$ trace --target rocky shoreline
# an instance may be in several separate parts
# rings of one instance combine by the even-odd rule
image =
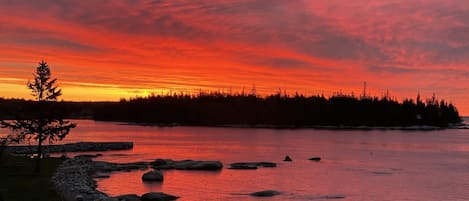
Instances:
[[[95,170],[93,162],[90,158],[82,157],[77,157],[79,158],[69,159],[63,162],[57,169],[52,179],[57,192],[65,201],[76,201],[80,200],[93,201],[104,201],[111,199],[104,193],[96,190],[97,185],[96,181],[93,180],[92,176]]]
[[[76,143],[72,143],[57,145],[44,145],[42,148],[44,153],[52,153],[73,152],[85,152],[98,151],[121,150],[128,150],[133,148],[133,142],[80,142]],[[28,154],[37,152],[37,146],[10,146],[5,150],[12,154]]]
[[[151,162],[113,163],[101,161],[95,161],[91,159],[101,156],[97,154],[95,155],[81,155],[65,160],[56,170],[51,180],[53,183],[57,192],[64,201],[143,201],[166,200],[175,200],[179,198],[178,196],[166,194],[162,192],[149,192],[139,196],[134,194],[116,196],[112,197],[103,192],[97,190],[97,182],[93,179],[100,178],[109,178],[109,173],[114,171],[151,170],[142,175],[142,182],[159,182],[163,181],[163,171],[219,171],[223,169],[223,164],[219,161],[180,160],[164,159],[156,159]],[[232,163],[228,169],[238,170],[247,169],[256,169],[260,167],[272,168],[277,167],[277,163],[267,162],[239,162]],[[283,192],[272,190],[264,190],[264,191],[242,194],[257,197],[269,197],[283,194]],[[313,157],[308,160],[320,161],[320,157]],[[345,196],[331,198],[336,199],[344,198]],[[153,178],[156,173],[157,179]],[[327,199],[332,199],[328,196]],[[148,178],[149,175],[153,177]]]
[[[137,195],[124,195],[115,197],[111,197],[102,192],[96,190],[97,184],[94,178],[105,178],[109,172],[120,171],[144,170],[151,168],[158,169],[193,170],[203,170],[214,171],[222,169],[223,166],[221,162],[217,161],[202,161],[188,160],[176,161],[169,159],[157,159],[153,162],[116,163],[112,163],[101,161],[95,161],[91,160],[96,156],[86,155],[81,155],[64,161],[57,169],[52,179],[57,191],[65,201],[118,201],[127,200],[123,197],[132,197],[139,200],[141,198]],[[152,192],[142,195],[141,200],[170,200],[177,199],[177,196],[170,195],[159,192]],[[147,198],[156,196],[160,196],[160,198],[151,199]]]
[[[147,169],[149,166],[149,162],[121,163],[122,164],[111,163],[100,161],[94,161],[89,157],[85,157],[77,156],[77,157],[64,161],[57,169],[52,179],[57,191],[65,201],[77,201],[81,200],[86,201],[118,201],[118,197],[110,197],[104,193],[96,190],[97,184],[93,179],[95,175],[103,172],[122,171],[127,171],[143,169]]]

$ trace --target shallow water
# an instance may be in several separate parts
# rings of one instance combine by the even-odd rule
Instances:
[[[221,160],[226,167],[220,172],[164,170],[165,181],[160,184],[146,184],[141,181],[142,171],[112,173],[111,178],[98,180],[98,189],[110,195],[133,194],[141,194],[152,191],[160,191],[179,196],[181,201],[188,200],[328,200],[326,196],[345,196],[342,200],[362,200],[366,201],[389,200],[469,200],[469,130],[412,131],[384,130],[365,131],[353,130],[277,129],[184,127],[148,127],[105,122],[78,120],[78,127],[69,134],[64,142],[89,141],[134,141],[134,150],[106,152],[98,160],[117,162],[150,161],[157,158],[214,160]],[[279,163],[277,168],[262,168],[255,170],[235,170],[225,169],[230,162],[267,161]],[[246,194],[267,189],[279,190],[284,194],[271,198],[254,198]],[[324,159],[318,162],[306,160],[313,156],[319,156]],[[283,162],[284,155],[289,155],[294,162]]]

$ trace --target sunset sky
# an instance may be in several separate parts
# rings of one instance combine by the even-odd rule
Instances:
[[[382,96],[387,90],[400,101],[405,97],[414,98],[419,92],[424,97],[437,96],[454,103],[462,115],[469,115],[469,1],[465,0],[251,0],[211,0],[197,1],[163,0],[0,0],[0,97],[30,98],[30,94],[25,85],[40,60],[44,59],[49,63],[54,77],[58,78],[64,100],[111,100],[172,91],[193,93],[201,90],[240,91],[244,88],[249,92],[254,84],[259,94],[275,93],[280,89],[288,93],[321,94],[330,95],[337,92],[360,94],[366,81],[368,94]]]

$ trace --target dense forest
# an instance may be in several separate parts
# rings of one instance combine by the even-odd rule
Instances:
[[[415,100],[407,99],[400,101],[387,97],[358,97],[340,94],[329,97],[320,96],[288,95],[275,94],[264,97],[244,94],[201,93],[197,95],[156,95],[127,99],[123,99],[118,102],[57,102],[54,107],[68,118],[86,118],[107,121],[118,121],[167,125],[179,124],[184,125],[203,125],[207,126],[240,125],[288,127],[335,126],[400,126],[423,125],[446,127],[452,124],[459,123],[461,119],[455,106],[442,100],[433,97],[422,101],[419,95]],[[12,119],[35,111],[38,107],[37,102],[14,99],[0,99],[0,116],[4,119]]]

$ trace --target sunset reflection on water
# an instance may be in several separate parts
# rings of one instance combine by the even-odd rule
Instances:
[[[383,130],[369,131],[351,131],[300,129],[285,129],[281,130],[236,128],[176,127],[148,127],[118,124],[107,122],[78,121],[78,127],[66,138],[66,142],[83,141],[134,141],[134,150],[104,152],[102,157],[95,159],[116,162],[151,161],[158,158],[206,160],[221,160],[225,166],[220,172],[168,170],[163,171],[165,178],[163,183],[143,183],[141,179],[142,174],[149,170],[112,173],[110,178],[98,180],[98,190],[113,196],[125,194],[141,194],[153,191],[160,191],[182,197],[178,200],[261,200],[247,194],[257,191],[270,189],[284,192],[268,200],[325,200],[327,196],[345,196],[344,200],[469,200],[467,168],[469,134],[468,130],[412,131]],[[226,168],[231,162],[262,161],[277,162],[278,168],[260,168],[256,170],[231,170]],[[320,163],[306,160],[313,156],[319,156],[323,158]],[[293,158],[293,162],[282,162],[286,154]]]

